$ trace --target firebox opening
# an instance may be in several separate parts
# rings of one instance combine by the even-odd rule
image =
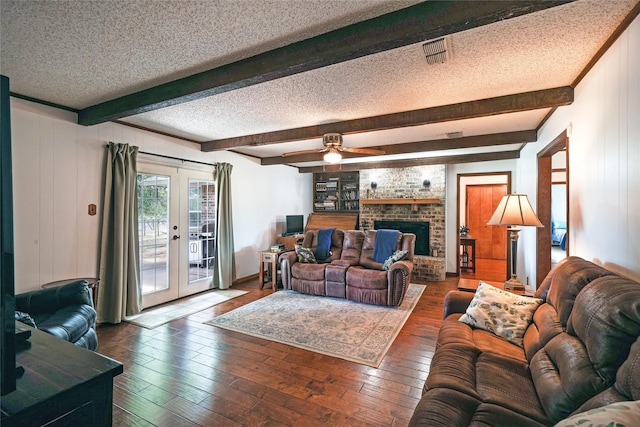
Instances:
[[[381,229],[390,229],[397,230],[403,233],[412,233],[416,235],[415,255],[421,255],[430,256],[430,222],[399,221],[379,220],[374,220],[374,229],[378,230]]]

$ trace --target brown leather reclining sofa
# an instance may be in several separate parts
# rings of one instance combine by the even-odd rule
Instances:
[[[281,267],[283,288],[309,294],[343,298],[364,303],[387,306],[396,306],[401,304],[410,281],[413,268],[413,260],[416,235],[411,233],[398,233],[395,249],[408,251],[404,260],[393,262],[388,271],[383,269],[383,263],[377,262],[372,258],[377,231],[344,230],[334,229],[331,238],[330,257],[320,263],[308,263],[298,262],[296,253],[292,251],[281,254],[279,260]],[[318,230],[306,231],[302,246],[314,250],[318,245]]]
[[[440,330],[428,377],[423,388],[423,395],[414,412],[409,426],[529,426],[552,425],[572,415],[614,403],[640,399],[640,283],[619,276],[582,258],[570,257],[559,264],[550,272],[534,295],[544,301],[534,312],[532,323],[527,327],[521,347],[499,338],[494,334],[459,321],[475,294],[467,292],[452,291],[445,298],[445,318]]]

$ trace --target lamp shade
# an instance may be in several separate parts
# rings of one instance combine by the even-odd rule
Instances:
[[[504,195],[497,208],[487,223],[487,225],[530,226],[544,227],[537,217],[526,195],[512,193],[514,194]]]

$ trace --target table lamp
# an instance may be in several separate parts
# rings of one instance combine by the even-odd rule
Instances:
[[[517,248],[518,234],[520,230],[517,226],[527,226],[544,227],[537,217],[526,195],[513,193],[503,197],[495,211],[487,223],[487,225],[509,226],[508,230],[510,239],[511,257],[511,276],[509,280],[505,282],[503,289],[525,291],[524,285],[518,280],[516,272],[517,256]]]

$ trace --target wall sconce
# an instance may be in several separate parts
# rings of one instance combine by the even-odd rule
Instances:
[[[374,181],[373,181],[370,183],[371,189],[374,189],[374,191],[377,187],[377,183]]]
[[[428,187],[432,184],[431,183],[429,179],[424,179],[423,181],[423,185],[424,187]]]

